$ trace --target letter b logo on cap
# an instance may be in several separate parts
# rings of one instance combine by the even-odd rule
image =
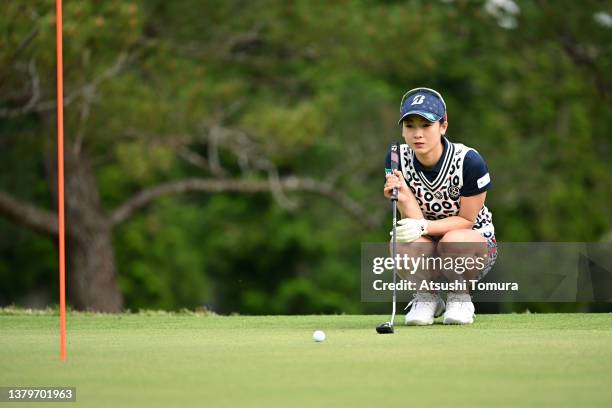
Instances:
[[[415,105],[422,104],[424,102],[425,96],[423,95],[417,95],[414,99],[411,105]]]

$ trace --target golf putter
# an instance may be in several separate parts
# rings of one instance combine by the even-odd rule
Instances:
[[[376,327],[377,334],[390,334],[394,333],[394,322],[396,311],[396,289],[395,289],[397,270],[396,271],[395,259],[397,251],[396,246],[396,233],[397,211],[398,189],[394,188],[392,191],[391,201],[392,209],[392,257],[394,260],[393,277],[393,281],[392,312],[390,320]],[[399,143],[394,143],[391,147],[391,152],[390,156],[391,160],[391,174],[399,168]]]

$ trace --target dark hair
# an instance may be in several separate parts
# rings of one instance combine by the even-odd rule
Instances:
[[[440,125],[443,125],[446,121],[446,116],[442,118],[438,121]],[[403,126],[403,124],[405,121],[406,120],[402,120],[400,123],[400,126]]]
[[[445,115],[438,121],[440,125],[443,125],[447,120],[447,115],[445,112]],[[400,121],[400,126],[403,126],[403,124],[405,121],[405,119],[404,119]]]

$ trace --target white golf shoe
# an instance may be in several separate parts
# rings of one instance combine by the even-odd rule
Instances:
[[[414,295],[414,299],[407,306],[412,306],[410,310],[406,315],[405,320],[405,325],[429,325],[433,324],[434,318],[440,316],[444,310],[444,302],[439,295],[426,292],[419,292]]]
[[[467,293],[449,292],[447,297],[446,308],[443,319],[443,324],[471,324],[474,322],[475,310],[473,303],[471,301],[471,296]]]

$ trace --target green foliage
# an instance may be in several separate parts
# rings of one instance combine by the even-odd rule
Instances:
[[[155,210],[137,216],[118,231],[115,243],[118,260],[121,266],[119,279],[121,289],[130,308],[135,309],[157,308],[162,309],[176,309],[178,305],[190,308],[198,307],[207,303],[210,298],[210,286],[207,274],[205,253],[200,250],[200,246],[189,240],[198,234],[197,226],[200,222],[198,209],[166,199],[158,202],[155,206]]]
[[[593,14],[606,8],[598,1],[521,2],[514,29],[500,27],[500,18],[486,12],[483,1],[380,1],[328,2],[143,0],[66,2],[64,12],[66,96],[78,92],[87,84],[101,78],[89,106],[81,93],[66,108],[67,141],[72,144],[81,134],[85,150],[93,157],[98,187],[104,204],[110,211],[140,189],[162,182],[188,177],[212,177],[212,173],[186,164],[176,156],[177,146],[186,146],[206,156],[209,145],[201,138],[210,124],[218,124],[247,133],[282,175],[294,174],[333,181],[380,220],[380,230],[370,232],[334,204],[315,195],[289,195],[301,204],[296,211],[284,210],[270,195],[195,194],[166,198],[142,210],[115,232],[115,245],[121,286],[129,308],[175,308],[205,305],[222,312],[263,313],[357,312],[380,307],[359,303],[359,243],[386,239],[388,205],[381,196],[382,164],[387,144],[401,137],[396,124],[399,100],[405,89],[426,85],[442,91],[449,107],[449,138],[476,148],[486,158],[495,184],[487,199],[500,241],[596,241],[612,230],[610,136],[612,86],[610,82],[612,29],[595,23]],[[0,108],[15,108],[27,102],[27,62],[35,61],[44,101],[55,98],[54,1],[3,2],[0,25],[6,28],[0,38]],[[0,188],[43,207],[53,208],[43,173],[43,152],[53,146],[54,112],[49,110],[0,120]],[[0,302],[8,303],[23,298],[34,279],[53,281],[53,247],[48,240],[1,221],[0,276],[4,282],[16,270],[25,271],[0,296]],[[223,149],[219,157],[229,176],[241,176],[234,156]],[[15,53],[32,28],[37,30],[30,45]],[[128,57],[114,73],[113,69],[123,51]],[[251,170],[244,177],[261,178],[266,176]],[[48,282],[48,297],[55,296],[55,287]],[[11,238],[22,233],[27,244]]]

